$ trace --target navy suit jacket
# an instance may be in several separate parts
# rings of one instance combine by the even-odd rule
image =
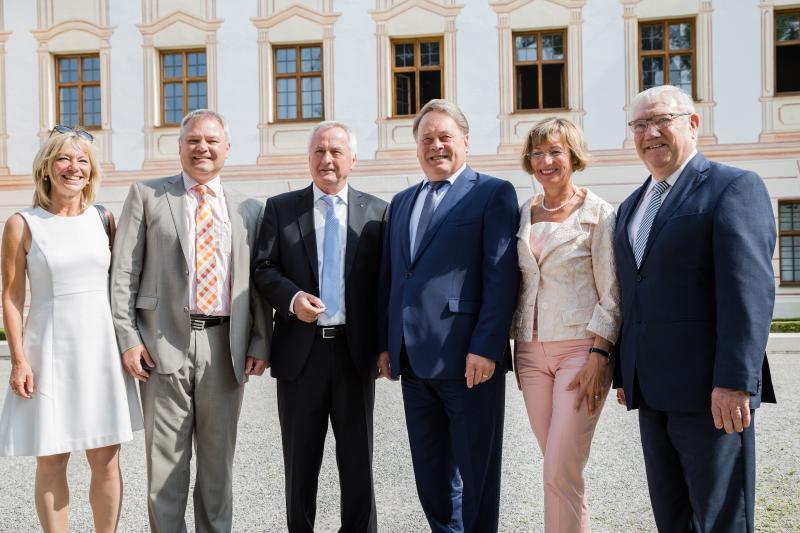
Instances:
[[[709,411],[712,388],[718,386],[747,391],[751,394],[751,407],[756,408],[761,401],[775,401],[765,352],[774,303],[775,285],[772,261],[776,238],[775,222],[770,199],[762,179],[755,173],[711,162],[699,152],[687,165],[665,200],[652,225],[641,266],[637,269],[628,236],[628,226],[651,177],[619,206],[614,246],[622,299],[623,323],[618,349],[617,386],[624,386],[628,408],[636,408],[637,392],[650,408],[681,413]],[[634,391],[634,381],[638,378],[639,391]]]
[[[422,182],[397,194],[390,205],[381,265],[381,282],[379,309],[379,344],[382,351],[389,350],[392,375],[399,375],[401,348],[404,344],[413,373],[423,379],[464,379],[466,354],[472,353],[496,360],[498,370],[510,368],[509,330],[517,293],[518,275],[515,232],[518,224],[518,204],[514,188],[510,182],[478,173],[467,167],[454,182],[435,211],[415,258],[410,257],[409,221],[415,201],[422,188]]]

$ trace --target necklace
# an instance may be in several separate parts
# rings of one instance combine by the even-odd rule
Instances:
[[[564,202],[560,205],[554,208],[549,208],[545,206],[545,195],[543,195],[542,200],[540,207],[544,210],[548,212],[555,212],[560,210],[563,208],[574,198],[578,191],[576,188],[572,195]]]

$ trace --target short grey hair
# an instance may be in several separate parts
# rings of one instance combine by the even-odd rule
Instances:
[[[186,131],[191,123],[197,120],[206,119],[211,119],[217,121],[224,130],[225,137],[227,142],[230,143],[231,139],[230,132],[225,118],[221,114],[209,109],[201,108],[189,112],[181,121],[180,128],[179,141],[182,139]]]
[[[675,111],[679,113],[690,113],[695,114],[696,110],[692,98],[683,90],[677,86],[669,85],[660,85],[645,90],[636,95],[631,103],[631,110],[635,110],[639,106],[646,103],[653,103],[662,99],[664,96],[671,97],[676,108]]]
[[[355,134],[351,128],[342,122],[331,120],[323,121],[318,124],[311,130],[308,143],[308,149],[311,150],[311,144],[316,134],[319,132],[334,128],[338,128],[343,130],[347,134],[349,147],[353,155],[357,155],[357,139]]]
[[[456,124],[465,137],[469,132],[469,124],[464,114],[457,105],[447,100],[441,99],[433,99],[424,105],[415,118],[413,123],[412,132],[415,140],[417,139],[417,135],[420,122],[425,115],[430,112],[439,112],[448,115]]]

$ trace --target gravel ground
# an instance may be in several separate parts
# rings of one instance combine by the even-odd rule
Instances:
[[[767,405],[757,412],[758,480],[756,519],[758,531],[773,532],[800,531],[800,390],[800,356],[777,354],[770,357],[780,405]],[[234,532],[285,531],[281,448],[275,398],[275,381],[267,377],[252,380],[247,387],[239,431],[235,470]],[[586,476],[594,531],[607,532],[655,531],[647,493],[636,416],[609,402],[600,419]],[[404,420],[399,383],[378,382],[375,427],[375,482],[380,531],[395,533],[425,531],[427,527],[416,496]],[[500,531],[509,532],[534,532],[542,530],[541,457],[530,430],[521,396],[510,374],[508,380]],[[34,458],[0,458],[0,532],[39,531],[33,500]],[[139,432],[134,441],[123,446],[122,458],[125,492],[119,532],[147,531],[143,435]],[[338,481],[333,452],[334,441],[330,433],[320,480],[317,522],[318,533],[338,530]],[[72,507],[70,514],[70,531],[87,532],[92,530],[88,496],[88,467],[82,453],[76,455],[69,467]],[[9,360],[0,360],[0,383],[7,382]],[[189,530],[193,530],[190,500],[187,516]]]

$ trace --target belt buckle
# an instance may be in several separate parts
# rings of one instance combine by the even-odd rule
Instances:
[[[204,330],[205,328],[205,321],[201,319],[199,319],[191,318],[190,321],[191,325],[191,329],[198,331],[200,330]]]
[[[336,332],[336,327],[322,327],[322,338],[325,339],[333,339],[337,336],[335,334]],[[328,334],[330,331],[330,335]]]

